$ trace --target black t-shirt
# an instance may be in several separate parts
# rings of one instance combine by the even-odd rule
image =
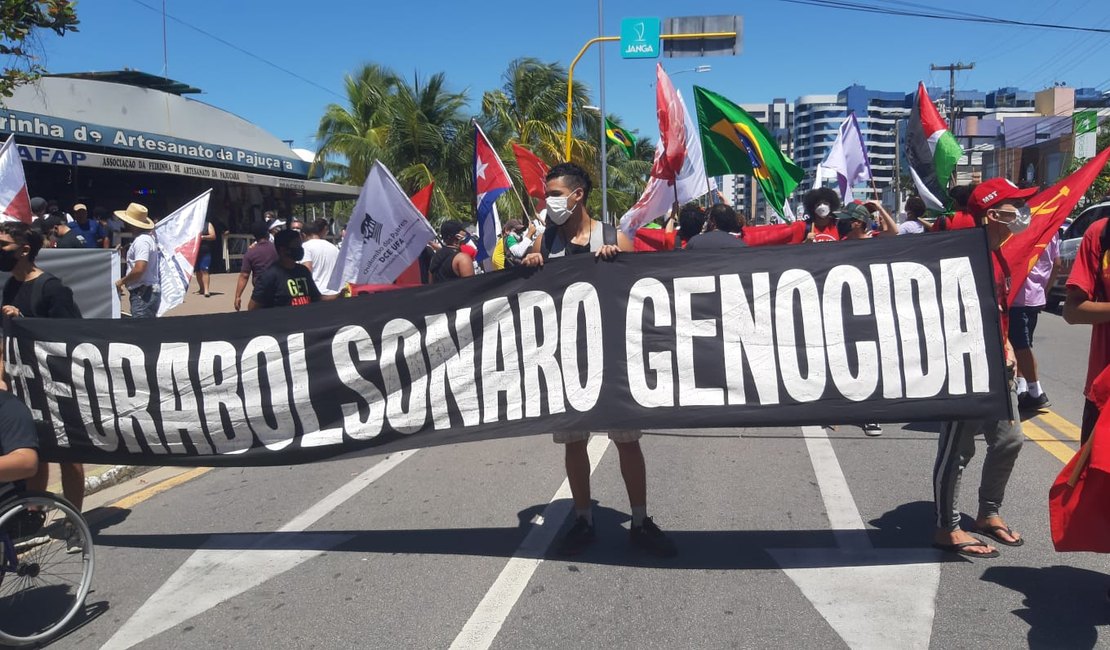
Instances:
[[[442,246],[434,255],[429,263],[429,270],[433,283],[456,279],[460,277],[455,271],[453,267],[453,259],[460,252],[456,247]]]
[[[321,295],[314,282],[310,271],[301,264],[296,264],[290,269],[285,268],[278,262],[268,267],[256,280],[251,299],[261,307],[299,306],[320,300]]]
[[[746,245],[742,240],[727,232],[716,230],[712,230],[695,236],[687,242],[685,249],[690,250],[698,249],[702,250],[711,249],[719,249],[745,247]]]
[[[56,240],[56,248],[79,249],[88,248],[85,235],[75,229],[71,228],[67,233]]]
[[[23,402],[7,391],[0,391],[0,456],[6,455],[18,449],[27,448],[38,450],[38,437],[32,417],[28,409]],[[0,494],[11,484],[0,482]],[[14,483],[17,487],[22,488],[22,481]]]
[[[82,314],[73,297],[72,290],[65,286],[57,277],[45,272],[29,282],[21,282],[10,276],[3,288],[2,305],[14,305],[25,317],[56,318],[82,318]]]
[[[198,252],[198,259],[206,255],[210,255],[212,251],[212,245],[215,241],[201,238],[199,243]],[[202,233],[201,231],[202,236],[206,236],[209,231],[210,222],[206,221],[203,228]]]

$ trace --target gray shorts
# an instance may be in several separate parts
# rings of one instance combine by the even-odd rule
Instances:
[[[591,434],[589,431],[565,431],[553,433],[553,442],[560,444],[566,444],[574,442],[580,442],[588,440]],[[638,441],[643,435],[642,430],[634,429],[626,430],[613,430],[608,432],[608,436],[610,440],[616,443],[629,443]]]

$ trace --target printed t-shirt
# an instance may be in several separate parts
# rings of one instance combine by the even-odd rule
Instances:
[[[302,265],[296,264],[288,270],[279,264],[273,264],[263,272],[254,285],[251,299],[261,307],[301,306],[318,301],[321,295],[312,278],[311,272]]]

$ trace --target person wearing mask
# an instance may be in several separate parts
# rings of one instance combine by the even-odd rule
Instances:
[[[132,318],[156,318],[160,303],[160,254],[154,235],[155,222],[150,218],[146,207],[137,203],[132,203],[124,210],[117,210],[114,214],[123,222],[125,229],[134,236],[127,252],[127,273],[115,284],[121,296],[125,287],[129,297]]]
[[[335,300],[339,297],[339,291],[327,288],[339,255],[339,249],[333,244],[324,238],[328,231],[329,226],[326,219],[317,219],[304,227],[303,234],[304,257],[302,264],[311,271],[313,279],[321,294],[321,299],[325,301]]]
[[[274,246],[278,256],[277,261],[266,269],[255,284],[248,306],[248,311],[265,308],[292,306],[303,306],[321,300],[321,294],[313,280],[311,271],[300,263],[305,255],[300,233],[290,229],[279,232],[275,237]]]
[[[836,192],[830,188],[822,187],[808,191],[803,198],[803,204],[806,214],[806,241],[817,242],[830,242],[839,240],[840,236],[837,230],[837,219],[835,214],[842,204]]]
[[[85,237],[76,230],[70,227],[68,222],[64,218],[53,214],[42,221],[44,236],[53,240],[53,247],[67,249],[87,249]],[[44,242],[44,247],[47,247],[47,242]]]
[[[686,250],[698,250],[747,247],[741,238],[743,227],[734,210],[729,206],[722,203],[714,205],[709,211],[706,219],[705,232],[692,237],[685,245]]]
[[[457,221],[449,220],[441,223],[440,232],[442,245],[435,253],[430,261],[428,270],[429,284],[434,284],[460,278],[470,277],[474,275],[474,264],[473,257],[468,252],[464,252],[461,247],[467,235],[464,225]]]
[[[519,257],[514,258],[511,249],[523,239],[524,231],[523,224],[517,219],[509,219],[503,228],[502,232],[491,256],[493,270],[502,270],[519,264]]]
[[[547,215],[551,225],[535,243],[532,250],[522,261],[522,266],[542,267],[550,260],[571,255],[591,255],[596,259],[613,260],[622,252],[632,252],[635,244],[616,228],[591,218],[586,206],[593,183],[586,171],[572,163],[562,163],[553,167],[546,176],[546,193]],[[646,464],[640,442],[642,430],[614,430],[607,433],[617,448],[622,477],[628,494],[632,517],[629,538],[631,545],[661,557],[672,557],[678,553],[675,545],[647,514]],[[555,432],[554,441],[565,446],[564,456],[566,472],[575,510],[575,522],[558,544],[558,553],[565,555],[575,555],[584,551],[596,538],[592,515],[590,479],[590,465],[587,447],[590,431]]]
[[[233,303],[235,311],[240,311],[242,295],[249,280],[257,284],[260,275],[270,266],[277,261],[278,256],[273,244],[270,239],[270,234],[266,222],[255,224],[253,234],[255,240],[241,259],[241,269],[237,282]]]
[[[0,270],[11,274],[3,288],[1,314],[6,318],[82,318],[82,314],[74,299],[72,291],[58,278],[42,270],[35,262],[44,242],[42,234],[22,222],[0,222]],[[83,464],[64,462],[59,464],[63,495],[78,511],[82,510],[85,486],[85,474]],[[49,465],[44,462],[37,464],[37,471],[27,479],[27,489],[45,491],[49,482]],[[77,535],[67,535],[67,552],[72,553],[81,551]],[[66,222],[61,217],[49,217],[62,225]]]
[[[1004,178],[994,178],[978,185],[969,197],[968,210],[986,229],[988,245],[992,254],[994,281],[1005,355],[1012,420],[979,420],[942,422],[933,474],[934,498],[936,509],[936,529],[933,539],[934,547],[967,557],[990,558],[999,556],[997,548],[975,538],[960,527],[961,515],[957,502],[962,474],[975,452],[975,438],[980,432],[984,435],[987,445],[978,495],[979,505],[973,532],[990,538],[996,543],[1008,546],[1021,546],[1025,541],[1010,528],[999,513],[1010,476],[1023,442],[1023,435],[1014,380],[1016,360],[1008,335],[1008,297],[1012,275],[1000,249],[1005,240],[1028,226],[1031,217],[1024,201],[1037,192],[1036,188],[1021,190]]]

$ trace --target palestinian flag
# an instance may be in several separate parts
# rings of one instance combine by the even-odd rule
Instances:
[[[906,133],[906,154],[913,180],[918,193],[930,211],[946,213],[950,200],[946,190],[950,178],[963,151],[934,106],[927,93],[923,83],[919,82]]]
[[[634,158],[635,148],[635,138],[628,131],[613,123],[607,118],[605,119],[606,135],[608,140],[618,146],[622,148],[630,159]]]
[[[781,152],[779,146],[767,129],[744,110],[727,99],[711,91],[695,86],[694,93],[707,176],[738,174],[754,176],[768,201],[780,215],[786,218],[784,207],[787,198],[797,186],[804,176],[803,170]]]

